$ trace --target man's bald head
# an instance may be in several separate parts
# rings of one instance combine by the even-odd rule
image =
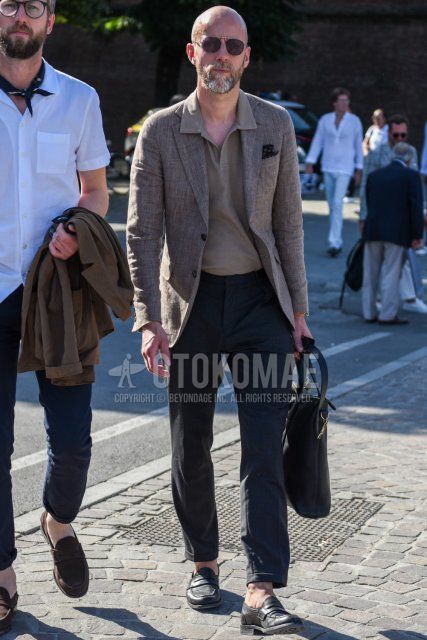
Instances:
[[[216,22],[223,19],[232,20],[241,30],[241,36],[246,44],[248,40],[248,33],[246,23],[240,14],[232,8],[225,6],[216,6],[210,8],[197,17],[193,26],[191,37],[193,43],[201,35]]]

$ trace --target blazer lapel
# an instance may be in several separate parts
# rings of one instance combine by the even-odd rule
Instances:
[[[179,155],[189,182],[193,191],[201,214],[208,227],[209,207],[209,195],[206,162],[203,140],[199,134],[180,133],[179,121],[177,118],[177,125],[174,129],[174,135]]]
[[[256,129],[241,130],[241,136],[243,160],[244,177],[243,175],[246,210],[249,221],[254,213],[254,206],[255,202],[259,176],[262,160],[262,154],[263,134],[262,127],[259,123]]]

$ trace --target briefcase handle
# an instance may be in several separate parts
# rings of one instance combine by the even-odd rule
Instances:
[[[319,386],[316,376],[313,371],[309,372],[318,392],[320,400],[320,406],[322,407],[325,401],[328,385],[328,369],[326,361],[322,353],[315,345],[314,339],[303,336],[302,341],[303,348],[302,357],[297,361],[298,381],[298,386],[297,395],[301,394],[304,388],[305,381],[306,377],[305,372],[305,361],[304,354],[312,355],[317,360],[321,374],[320,387]],[[335,408],[328,400],[328,404],[335,409]]]

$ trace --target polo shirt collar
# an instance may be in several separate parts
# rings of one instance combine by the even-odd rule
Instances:
[[[203,121],[197,97],[196,90],[187,99],[184,104],[182,113],[180,133],[196,133],[201,134],[204,130]],[[234,129],[248,130],[257,129],[257,126],[248,97],[241,89],[239,95],[235,125]]]

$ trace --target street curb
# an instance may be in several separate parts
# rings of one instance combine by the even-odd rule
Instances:
[[[92,506],[106,499],[119,494],[129,488],[163,473],[171,469],[171,456],[169,454],[161,458],[157,459],[98,484],[87,489],[82,505],[82,509]],[[427,356],[427,346],[412,352],[398,359],[358,377],[335,386],[328,391],[328,398],[333,400],[348,394],[401,368]],[[39,530],[40,508],[19,516],[15,520],[15,530],[17,537],[30,534]],[[237,426],[215,435],[212,450],[215,451],[240,440],[240,428]]]
[[[83,501],[81,509],[87,508],[101,502],[106,499],[119,494],[125,490],[142,482],[157,476],[171,469],[171,456],[169,454],[161,458],[148,462],[141,466],[109,479],[109,480],[98,484],[88,488]],[[15,520],[15,530],[17,537],[33,533],[39,529],[41,509],[39,508],[19,516]],[[213,452],[238,441],[240,438],[240,430],[238,426],[219,433],[215,435],[212,450]]]

